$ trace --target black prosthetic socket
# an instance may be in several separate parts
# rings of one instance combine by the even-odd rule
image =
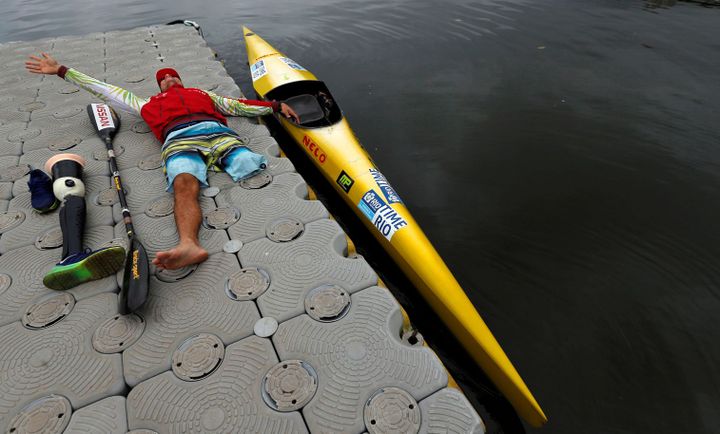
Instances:
[[[63,204],[60,209],[59,219],[63,237],[63,245],[62,260],[69,256],[83,251],[83,247],[82,243],[84,232],[86,217],[86,206],[84,197],[69,195],[64,198]]]
[[[82,180],[83,167],[85,163],[84,158],[78,155],[67,153],[54,155],[45,164],[45,170],[52,174],[53,184],[53,194],[62,203],[59,214],[60,224],[63,236],[63,244],[62,259],[84,251],[82,243],[86,218],[85,186]]]

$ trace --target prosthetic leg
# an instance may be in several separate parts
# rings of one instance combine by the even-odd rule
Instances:
[[[83,248],[83,239],[86,217],[85,186],[82,180],[82,170],[86,161],[81,157],[74,154],[65,153],[54,156],[46,162],[45,170],[52,174],[54,196],[62,203],[59,216],[63,239],[62,260],[51,269],[43,280],[44,285],[50,289],[63,290],[69,289],[85,282],[102,278],[115,273],[123,266],[125,252],[122,247],[114,246],[93,251]]]

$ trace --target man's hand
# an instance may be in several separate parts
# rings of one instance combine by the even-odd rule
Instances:
[[[291,107],[284,103],[281,103],[281,107],[280,111],[285,117],[289,119],[292,117],[296,123],[300,124],[300,119],[299,117]]]
[[[57,73],[61,65],[53,58],[48,54],[43,52],[41,54],[42,58],[37,56],[29,56],[30,60],[26,61],[25,66],[28,71],[32,73],[41,74],[48,74],[53,75]]]

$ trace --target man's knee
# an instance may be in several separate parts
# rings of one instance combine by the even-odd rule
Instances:
[[[174,178],[173,183],[173,188],[176,194],[198,194],[199,190],[199,182],[197,178],[191,174],[187,173],[180,173]]]

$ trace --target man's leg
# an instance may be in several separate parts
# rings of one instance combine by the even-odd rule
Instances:
[[[198,154],[192,154],[188,156],[181,154],[179,159],[172,157],[175,161],[168,161],[166,165],[169,180],[171,180],[174,191],[174,208],[175,220],[179,236],[179,242],[177,246],[170,250],[163,252],[158,252],[152,262],[158,269],[178,269],[186,266],[203,262],[207,259],[209,253],[199,244],[198,233],[202,217],[198,196],[200,188],[200,183],[197,176],[205,177],[206,175],[204,163]],[[202,165],[202,174],[198,174],[198,167],[188,167],[188,165]],[[180,170],[187,170],[190,172],[174,173],[181,164]],[[180,162],[176,167],[175,162]],[[188,159],[192,157],[194,162]]]

